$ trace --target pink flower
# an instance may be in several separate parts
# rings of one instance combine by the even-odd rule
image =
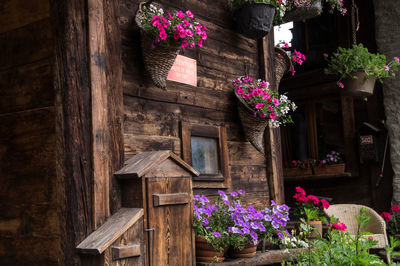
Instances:
[[[182,22],[184,26],[189,27],[190,25],[190,24],[187,20],[183,20]]]
[[[321,199],[320,201],[322,206],[324,209],[328,209],[330,205],[328,201],[324,199]]]
[[[387,222],[389,222],[389,221],[391,218],[391,214],[387,212],[383,212],[379,215]]]
[[[273,99],[273,103],[275,106],[279,106],[279,101],[277,99]]]
[[[260,114],[258,115],[262,118],[266,118],[268,116],[265,114]]]
[[[168,11],[168,17],[169,19],[173,19],[173,17]]]
[[[391,68],[387,65],[384,66],[384,67],[386,71],[389,71],[390,69]]]
[[[323,54],[324,57],[328,57],[329,55],[326,53]]]
[[[198,42],[198,46],[201,47],[203,46],[203,39],[199,39]]]
[[[165,31],[165,30],[161,31],[160,32],[160,37],[162,40],[166,40],[167,39],[167,35]]]
[[[302,195],[306,195],[306,193],[304,189],[299,186],[295,188],[296,190],[296,192],[300,193]],[[295,160],[294,162],[295,166],[297,163]]]
[[[270,115],[270,116],[271,119],[275,119],[277,116],[278,115],[274,112],[273,111]]]
[[[155,26],[154,23],[154,22],[158,21],[157,22],[159,21],[159,16],[156,15],[152,17],[151,22],[152,25]]]
[[[307,198],[311,201],[312,201],[314,205],[318,205],[319,203],[319,199],[316,197],[312,195],[309,195]]]
[[[260,86],[263,88],[268,88],[268,84],[269,86],[268,82],[267,82],[263,80],[260,82]]]
[[[194,17],[193,13],[190,11],[188,10],[187,9],[186,14],[188,17],[193,19]]]
[[[202,33],[201,26],[196,26],[195,29],[197,34],[201,36]]]
[[[194,44],[193,42],[189,44],[189,48],[192,49],[194,46],[195,48],[195,42]]]
[[[398,62],[400,62],[400,58],[398,57],[394,57],[394,61],[395,60]]]
[[[273,111],[273,107],[270,105],[268,105],[268,109],[272,112]]]
[[[202,24],[202,28],[205,30],[208,30],[206,26],[204,25],[206,24]]]
[[[192,37],[193,36],[193,32],[189,29],[186,29],[186,35],[190,37]]]
[[[339,81],[338,83],[337,81],[337,85],[341,88],[344,88],[344,84],[343,83]]]
[[[304,195],[306,194],[297,193],[299,194],[296,194],[293,196],[294,200],[295,198],[297,202],[303,202],[305,203],[309,201],[309,199]]]
[[[176,12],[176,15],[180,18],[185,18],[185,14],[181,11],[177,11],[179,12]]]
[[[371,236],[369,236],[368,239],[373,240],[373,237]]]
[[[260,109],[265,105],[262,103],[257,103],[255,106],[256,109]]]
[[[397,212],[400,213],[400,206],[393,205],[391,208],[392,213],[393,212]]]
[[[180,38],[180,33],[176,31],[175,33],[174,31],[174,39],[177,40]]]
[[[347,229],[347,226],[343,223],[339,221],[338,222],[332,225],[332,228],[337,230],[344,231]]]
[[[238,94],[241,95],[245,92],[244,91],[242,88],[238,88],[237,91]]]
[[[183,40],[182,45],[181,43],[181,48],[183,48],[183,49],[187,47],[189,44],[187,40]]]
[[[205,31],[204,30],[201,34],[201,38],[204,40],[208,39],[207,38],[207,35]]]

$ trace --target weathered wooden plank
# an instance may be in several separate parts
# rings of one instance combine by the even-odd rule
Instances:
[[[153,206],[156,207],[160,206],[173,205],[186,204],[190,201],[188,193],[171,193],[169,194],[153,194]]]
[[[248,142],[229,141],[228,143],[229,157],[229,162],[231,166],[235,165],[235,166],[239,165],[254,166],[252,165],[259,166],[265,166],[266,164],[266,160],[264,156],[259,152]]]
[[[232,189],[239,189],[255,191],[268,191],[267,172],[265,166],[236,165],[230,167],[231,171],[232,183]]]
[[[137,154],[146,151],[168,150],[172,151],[179,156],[181,147],[180,139],[175,137],[151,136],[137,136],[129,134],[124,134],[125,138],[125,154],[129,159],[133,154]]]
[[[132,257],[140,256],[141,252],[141,245],[139,244],[132,244],[130,245],[120,246],[116,247],[112,247],[112,254],[113,260],[117,260],[125,258]]]
[[[53,44],[54,42],[54,37],[51,28],[51,19],[45,19],[25,26],[21,28],[0,34],[0,50],[2,54],[0,57],[0,70],[8,69],[13,66],[23,65],[44,59],[53,56],[54,48]]]
[[[99,255],[132,226],[143,216],[143,209],[139,208],[121,208],[118,212],[113,215],[101,226],[78,245],[76,249],[79,253],[88,254]]]
[[[45,60],[22,66],[9,69],[0,72],[0,114],[13,112],[36,108],[52,106],[54,105],[54,90],[52,80],[52,70],[51,66],[52,60]]]
[[[50,16],[50,7],[49,0],[33,0],[29,1],[19,0],[3,0],[0,6],[0,33],[6,32],[43,19]]]

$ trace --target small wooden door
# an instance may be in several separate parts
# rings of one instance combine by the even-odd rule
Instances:
[[[146,178],[147,195],[148,223],[148,229],[155,229],[148,232],[148,237],[150,265],[154,266],[165,265],[180,265],[185,266],[193,264],[193,247],[191,222],[192,218],[191,189],[191,177],[156,177],[156,178]]]

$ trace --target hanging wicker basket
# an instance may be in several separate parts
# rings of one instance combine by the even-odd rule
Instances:
[[[164,89],[166,88],[166,82],[168,74],[180,50],[180,46],[177,44],[172,44],[160,43],[154,46],[154,41],[145,31],[141,22],[144,15],[143,11],[143,7],[144,3],[141,3],[138,10],[136,14],[135,20],[137,24],[140,29],[141,41],[141,45],[144,64],[146,70],[150,75],[154,84],[158,87]]]
[[[274,64],[275,66],[275,76],[276,78],[275,82],[276,88],[279,88],[279,85],[280,81],[284,75],[286,73],[291,69],[292,65],[291,61],[287,53],[283,49],[276,47],[275,48]]]
[[[247,104],[241,96],[237,94],[236,90],[234,90],[235,95],[238,100],[238,108],[239,118],[241,122],[246,138],[260,153],[265,154],[264,149],[264,133],[265,129],[268,125],[270,119],[262,118],[258,116],[254,116],[254,112]]]
[[[234,12],[233,18],[237,25],[237,30],[243,35],[249,38],[256,39],[262,38],[268,34],[272,27],[275,14],[275,7],[269,4],[261,3],[247,2],[244,4]]]
[[[322,5],[321,0],[318,0],[313,2],[311,6],[309,8],[305,7],[301,7],[295,8],[287,12],[286,12],[283,18],[284,23],[292,21],[302,21],[310,19],[318,16],[322,14],[323,9]]]
[[[376,82],[376,77],[371,77],[367,79],[366,77],[366,73],[363,71],[358,71],[351,74],[349,75],[352,76],[347,78],[343,81],[344,87],[341,94],[346,95],[350,95],[354,97],[360,98],[364,98],[373,95],[374,91],[374,87]],[[351,77],[353,77],[358,77],[355,79]]]

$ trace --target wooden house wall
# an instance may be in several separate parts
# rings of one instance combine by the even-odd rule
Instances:
[[[53,43],[50,15],[50,0],[3,0],[0,4],[0,211],[0,265],[56,265],[60,256],[60,246],[57,204],[57,185],[55,173],[55,124],[54,91],[52,81]]]
[[[265,158],[245,140],[236,111],[236,104],[232,91],[231,83],[234,78],[247,74],[253,77],[258,77],[260,70],[258,66],[259,59],[257,42],[246,38],[234,32],[232,18],[230,0],[218,1],[211,0],[203,1],[186,0],[158,1],[165,9],[174,9],[191,10],[208,28],[208,37],[202,48],[188,49],[184,55],[197,60],[197,87],[188,86],[173,82],[168,82],[166,90],[159,89],[152,84],[150,78],[146,75],[142,61],[139,31],[134,21],[134,17],[140,1],[136,0],[120,1],[120,21],[122,48],[124,105],[124,131],[125,153],[126,159],[140,151],[166,149],[171,150],[177,154],[181,155],[180,121],[196,124],[222,126],[227,127],[230,172],[232,180],[231,190],[244,189],[247,193],[248,201],[259,206],[269,203],[269,192],[267,179],[268,171]],[[195,190],[195,193],[204,193],[208,195],[216,195],[217,190]]]

